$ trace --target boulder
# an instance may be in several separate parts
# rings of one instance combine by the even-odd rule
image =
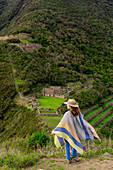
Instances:
[[[106,152],[101,156],[106,157],[111,157],[112,155],[110,153]]]
[[[46,110],[49,110],[49,108],[46,108]]]

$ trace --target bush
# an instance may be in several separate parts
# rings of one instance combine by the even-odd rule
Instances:
[[[16,154],[14,154],[10,155],[12,154],[8,154],[6,155],[2,158],[0,158],[0,165],[1,167],[5,165],[7,165],[9,167],[13,168],[14,167],[18,169],[21,168],[25,168],[31,166],[32,166],[37,162],[38,162],[39,159],[38,156],[36,158],[35,156],[31,154],[32,155],[27,155],[23,156]]]
[[[113,126],[109,127],[109,126],[112,122],[113,125],[113,121],[111,121],[108,126],[107,126],[103,129],[100,130],[101,134],[102,134],[106,137],[109,138],[110,135],[113,141],[113,128],[110,128]]]
[[[41,131],[38,132],[28,136],[28,141],[27,142],[30,147],[34,147],[37,148],[37,144],[38,144],[42,147],[48,145],[46,144],[50,141],[49,137],[48,137]]]
[[[103,106],[105,102],[103,98],[99,103],[100,106]]]
[[[39,40],[37,39],[30,39],[29,42],[32,43],[39,43]]]
[[[41,52],[46,52],[46,48],[42,47],[41,48],[40,47],[38,51]]]
[[[8,39],[7,42],[12,43],[18,43],[22,42],[18,39],[20,38],[11,38],[13,39]]]

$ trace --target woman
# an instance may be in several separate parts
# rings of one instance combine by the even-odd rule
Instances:
[[[99,139],[100,141],[99,137],[92,126],[85,120],[84,120],[82,115],[80,111],[78,103],[73,99],[69,99],[68,102],[64,102],[64,104],[67,104],[67,108],[70,110],[66,112],[60,122],[57,126],[52,132],[52,135],[54,135],[54,142],[56,146],[56,147],[60,147],[64,145],[65,143],[65,147],[66,159],[67,159],[69,164],[74,160],[78,162],[81,159],[77,158],[77,152],[81,154],[83,154],[84,149],[79,139],[85,139],[83,140],[94,139]],[[70,157],[70,155],[69,144],[72,148],[72,157]]]

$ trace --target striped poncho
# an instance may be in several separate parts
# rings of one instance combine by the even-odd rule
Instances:
[[[83,118],[82,114],[78,114],[80,115],[73,117],[70,112],[69,110],[68,112],[66,112],[60,122],[57,126],[57,127],[51,132],[55,134],[54,137],[54,142],[57,148],[58,148],[64,145],[64,140],[62,139],[66,139],[73,148],[77,150],[78,153],[83,154],[83,151],[84,149],[80,141],[80,139],[89,140],[87,139],[92,139],[96,138],[100,140],[97,134],[92,126],[85,120]]]

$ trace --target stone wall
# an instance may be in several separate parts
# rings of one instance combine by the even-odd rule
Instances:
[[[35,111],[36,109],[40,117],[41,116],[59,116],[58,112],[56,111],[57,112],[54,111],[40,111],[38,108],[35,108]],[[48,112],[49,113],[49,112],[52,113],[56,113],[56,114],[47,114],[47,113]],[[42,112],[46,112],[45,114]]]
[[[94,106],[93,106],[85,111],[81,113],[84,115],[88,112],[99,106],[100,105],[96,105]]]
[[[103,126],[102,125],[100,129],[104,129],[106,126],[107,125],[110,123],[113,118],[113,115]]]
[[[58,95],[56,93],[54,97],[63,98],[65,98],[69,96],[69,93],[66,94],[62,95],[64,94]]]
[[[57,114],[39,114],[39,116],[54,116],[52,117],[56,116],[59,117],[59,115]]]
[[[40,109],[40,113],[45,113],[43,112],[47,113],[45,112],[50,113],[57,113],[54,111],[41,111]]]

